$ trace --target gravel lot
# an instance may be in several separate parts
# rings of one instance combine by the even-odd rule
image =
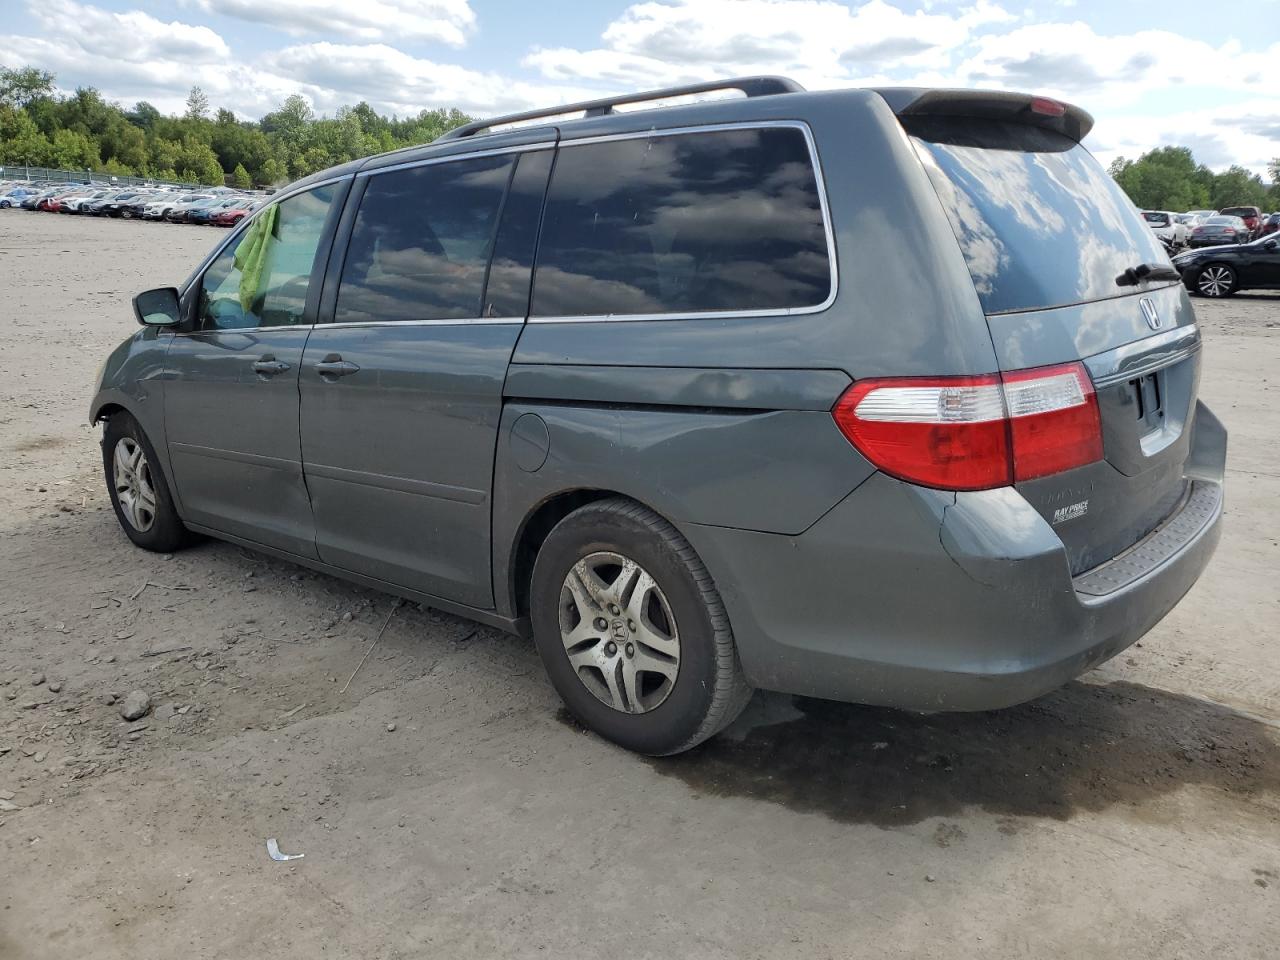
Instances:
[[[1232,431],[1227,526],[1215,563],[1181,605],[1136,648],[1055,694],[1021,708],[985,715],[923,717],[763,694],[728,734],[680,759],[646,762],[566,723],[531,646],[460,619],[404,605],[344,694],[343,688],[392,611],[392,598],[213,541],[167,559],[135,550],[118,529],[103,490],[97,434],[84,423],[95,371],[109,348],[135,329],[128,298],[140,288],[179,281],[221,233],[209,229],[0,211],[0,339],[6,375],[0,395],[0,958],[553,957],[887,957],[1275,958],[1280,935],[1280,444],[1280,295],[1196,303],[1208,345],[1201,393]],[[108,699],[144,689],[156,709],[130,724]],[[267,837],[306,859],[280,864],[267,857]]]

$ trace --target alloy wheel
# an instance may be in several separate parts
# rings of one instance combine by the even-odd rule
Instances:
[[[1203,295],[1211,297],[1221,297],[1230,293],[1234,280],[1234,276],[1229,268],[1219,265],[1210,265],[1201,272],[1197,281],[1197,288]]]
[[[156,496],[146,455],[140,443],[132,437],[121,437],[116,445],[113,460],[113,479],[115,493],[123,515],[138,532],[147,532],[156,520]]]
[[[667,699],[678,675],[681,643],[671,605],[653,577],[635,561],[615,552],[596,552],[578,561],[566,575],[561,591],[559,620],[562,644],[578,679],[597,699],[621,713],[648,713]]]

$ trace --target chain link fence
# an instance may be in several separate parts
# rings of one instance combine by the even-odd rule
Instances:
[[[22,165],[0,165],[0,181],[9,180],[44,181],[75,183],[94,182],[124,187],[131,186],[156,185],[198,188],[207,188],[209,185],[151,178],[118,175],[102,171],[80,170],[68,170]]]

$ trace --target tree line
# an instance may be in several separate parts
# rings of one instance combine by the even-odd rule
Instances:
[[[12,69],[0,67],[0,165],[38,166],[205,184],[228,184],[243,188],[279,185],[333,165],[401,147],[427,142],[472,118],[455,109],[424,110],[409,118],[381,116],[365,102],[338,110],[334,117],[317,117],[304,97],[295,94],[257,121],[242,121],[227,109],[212,110],[208,97],[198,86],[191,89],[183,116],[165,116],[151,104],[141,100],[130,109],[106,101],[96,89],[82,86],[67,96],[56,93],[54,74],[31,67]]]
[[[339,109],[333,117],[317,117],[304,97],[295,94],[257,121],[242,121],[227,109],[212,111],[208,97],[198,86],[191,89],[183,116],[165,116],[144,100],[127,109],[106,101],[96,89],[83,86],[70,95],[57,95],[54,74],[34,68],[0,69],[0,165],[31,165],[209,184],[227,183],[242,188],[279,185],[333,165],[377,153],[429,141],[472,118],[455,109],[424,110],[412,118],[384,117],[364,102]],[[1270,166],[1271,184],[1239,165],[1218,173],[1196,162],[1189,147],[1159,147],[1133,161],[1120,157],[1110,165],[1109,172],[1139,208],[1180,211],[1254,204],[1266,210],[1280,209],[1280,157]]]
[[[1267,185],[1260,176],[1237,164],[1218,174],[1196,162],[1190,148],[1169,146],[1153,149],[1134,161],[1121,157],[1112,162],[1108,171],[1139,208],[1185,212],[1198,209],[1222,209],[1233,206],[1256,206],[1265,211],[1280,210],[1280,158],[1274,159],[1268,168],[1272,183]]]

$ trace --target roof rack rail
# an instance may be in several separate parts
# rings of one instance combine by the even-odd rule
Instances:
[[[446,132],[433,142],[440,142],[465,138],[481,134],[498,126],[580,112],[586,117],[604,116],[614,112],[615,107],[627,104],[640,103],[721,90],[739,90],[748,98],[798,92],[803,92],[805,88],[794,81],[781,76],[752,76],[679,86],[614,97],[608,97],[475,121]]]

